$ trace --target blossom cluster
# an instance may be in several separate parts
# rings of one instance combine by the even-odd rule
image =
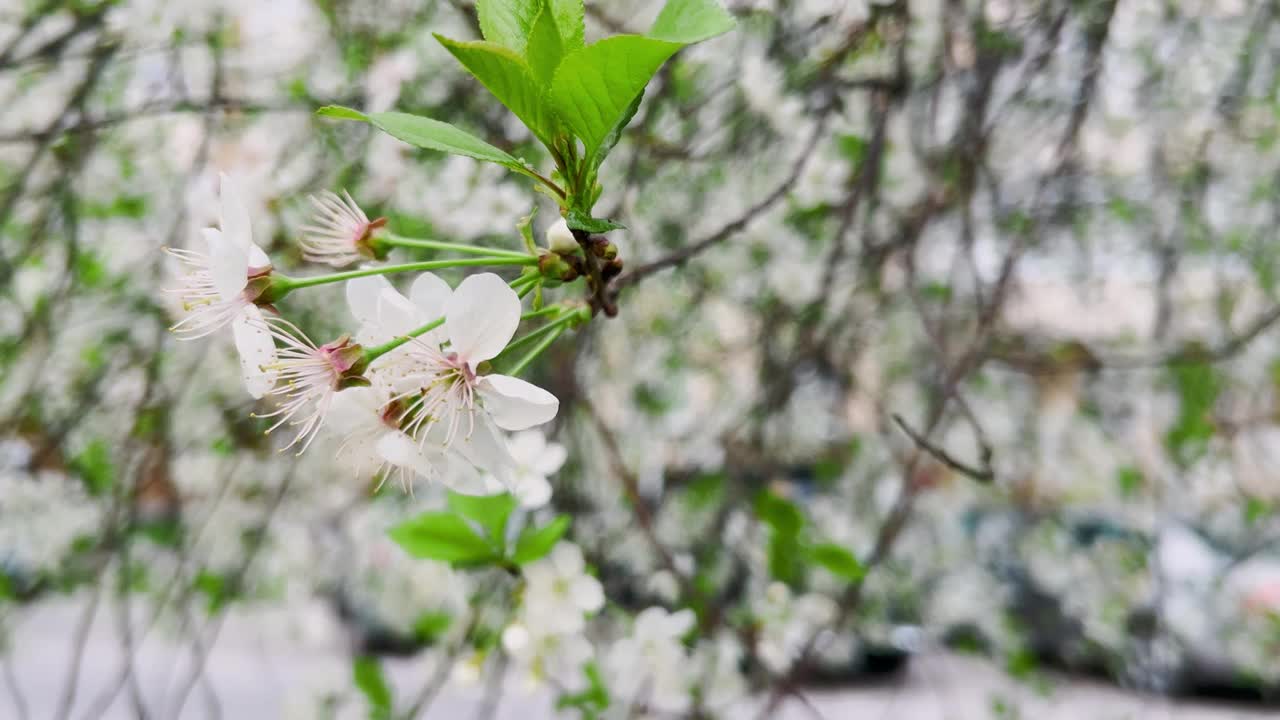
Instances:
[[[513,287],[494,273],[472,274],[453,287],[432,272],[419,273],[405,294],[394,288],[378,266],[299,282],[277,274],[265,252],[254,242],[249,213],[235,180],[221,176],[220,229],[204,229],[205,250],[169,250],[188,268],[181,285],[174,289],[186,314],[172,329],[184,337],[198,339],[229,326],[239,355],[244,384],[251,397],[274,402],[277,407],[261,416],[272,421],[269,431],[287,425],[296,432],[287,446],[305,451],[325,426],[339,436],[338,451],[359,459],[375,477],[398,476],[407,490],[419,475],[469,495],[514,491],[532,505],[544,504],[549,493],[544,476],[564,461],[561,456],[552,468],[522,465],[513,454],[506,433],[527,430],[553,420],[560,404],[552,394],[519,378],[490,371],[492,362],[509,345],[521,321],[522,303]],[[372,240],[386,220],[370,220],[348,195],[312,199],[319,214],[300,244],[306,258],[340,267],[386,254],[373,248]],[[343,280],[355,331],[319,345],[282,315],[276,303],[295,287]],[[540,455],[539,441],[527,436],[518,441],[525,457]]]

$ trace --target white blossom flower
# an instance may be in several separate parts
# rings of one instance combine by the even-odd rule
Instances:
[[[499,374],[477,375],[480,364],[498,355],[508,343],[520,322],[521,304],[515,292],[497,275],[486,273],[469,276],[443,299],[443,332],[433,331],[413,338],[382,367],[408,409],[401,425],[407,433],[422,442],[433,439],[448,449],[456,450],[475,466],[497,477],[508,488],[513,461],[500,430],[524,430],[551,420],[558,410],[558,399],[546,391],[518,378]],[[372,307],[381,331],[402,333],[422,319],[436,314],[425,310],[442,299],[439,290],[443,283],[426,274],[416,280],[407,305],[397,293],[382,288],[375,298],[364,297],[357,302],[367,314]]]
[[[256,301],[266,286],[272,269],[269,258],[253,241],[249,216],[235,183],[225,174],[220,177],[221,230],[210,228],[202,230],[208,248],[206,253],[183,249],[167,249],[189,268],[181,287],[172,291],[178,294],[188,315],[171,328],[183,338],[196,338],[208,335],[230,324],[240,359],[243,379],[251,397],[260,398],[274,385],[276,372],[268,367],[275,361],[276,353],[270,330]]]
[[[610,650],[605,665],[614,695],[624,702],[642,700],[647,706],[661,711],[679,713],[687,710],[690,700],[689,656],[681,638],[692,629],[695,619],[693,612],[687,608],[672,614],[662,607],[650,607],[640,612],[636,617],[631,635],[618,641]]]
[[[341,267],[367,259],[374,259],[377,255],[371,243],[373,233],[386,224],[386,218],[379,218],[371,221],[345,190],[341,196],[327,190],[318,197],[312,196],[308,197],[318,212],[311,224],[301,228],[305,235],[298,241],[306,260]]]
[[[592,644],[580,633],[559,633],[535,632],[523,624],[518,622],[505,627],[501,637],[503,648],[518,664],[524,667],[526,677],[531,687],[550,680],[566,691],[573,691],[585,685],[583,666],[593,658]]]
[[[305,451],[323,424],[336,394],[347,385],[368,384],[357,371],[363,360],[363,348],[346,336],[317,347],[297,326],[278,318],[267,322],[272,336],[281,343],[276,360],[265,369],[278,373],[279,384],[267,393],[281,401],[281,407],[275,411],[261,416],[279,418],[267,433],[287,423],[300,428],[286,449],[302,441],[298,455]]]
[[[544,506],[550,499],[552,490],[548,477],[562,467],[568,455],[563,445],[548,441],[540,430],[525,430],[511,436],[508,444],[512,465],[508,476],[509,488],[492,475],[486,475],[486,482],[494,493],[510,490],[524,508],[533,509]]]
[[[527,584],[522,611],[525,625],[535,634],[569,634],[581,632],[585,626],[585,616],[598,612],[603,607],[605,599],[602,587],[597,579],[585,573],[585,564],[581,550],[577,545],[567,542],[560,542],[545,559],[526,565],[523,572]]]
[[[757,654],[766,667],[775,672],[785,672],[804,649],[815,631],[833,621],[838,613],[834,602],[827,596],[810,593],[795,597],[787,586],[773,581],[765,591],[762,604],[757,608],[757,615],[762,625],[757,642]]]
[[[384,383],[374,375],[372,387],[352,387],[334,395],[328,415],[329,428],[344,438],[338,449],[338,455],[348,454],[355,455],[363,473],[365,464],[373,463],[373,475],[381,475],[383,481],[393,474],[398,476],[401,486],[411,492],[415,475],[439,481],[456,491],[469,494],[486,494],[490,493],[476,468],[460,456],[436,442],[419,442],[400,429],[399,420],[404,411]]]

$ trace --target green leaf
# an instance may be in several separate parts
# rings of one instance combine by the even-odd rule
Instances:
[[[593,218],[588,214],[576,209],[570,209],[564,218],[569,229],[586,231],[590,233],[599,234],[618,229],[625,229],[624,225],[610,220]]]
[[[330,117],[367,122],[398,139],[418,147],[441,151],[499,164],[523,172],[525,166],[513,156],[450,124],[424,117],[398,112],[389,112],[365,114],[352,109],[338,106],[327,106],[319,109],[316,114]]]
[[[763,492],[758,496],[755,509],[757,517],[763,522],[771,527],[775,532],[788,535],[797,535],[804,524],[804,515],[794,503],[770,492]]]
[[[507,48],[518,54],[524,53],[531,29],[544,0],[476,0],[476,10],[482,35],[487,41]]]
[[[319,108],[316,112],[317,115],[342,119],[370,122],[369,116],[359,111],[342,106],[330,105]]]
[[[582,48],[584,44],[585,26],[585,10],[583,0],[547,0],[552,11],[565,51],[571,52]]]
[[[497,559],[497,555],[487,541],[478,535],[462,517],[448,512],[427,512],[390,529],[388,535],[411,555],[418,558],[437,560],[457,564],[477,564]]]
[[[570,525],[570,518],[565,515],[560,515],[547,525],[537,529],[527,528],[522,532],[517,541],[511,560],[518,565],[524,565],[540,559],[546,556],[563,536]]]
[[[551,102],[559,116],[584,143],[587,156],[593,156],[609,134],[619,131],[617,126],[629,108],[664,62],[683,46],[678,43],[632,35],[618,35],[602,40],[566,56],[556,71],[550,89]]]
[[[459,42],[436,34],[436,39],[502,103],[508,108],[545,144],[549,145],[558,125],[555,115],[544,99],[542,90],[524,59],[515,52],[502,45],[486,41]]]
[[[449,613],[436,611],[424,613],[418,617],[413,626],[414,635],[420,641],[426,644],[430,644],[439,640],[452,624],[454,618]]]
[[[116,471],[110,455],[110,450],[107,444],[100,439],[95,439],[86,446],[84,450],[73,458],[71,464],[73,469],[81,478],[89,494],[93,496],[100,496],[108,492],[114,484]]]
[[[652,38],[685,44],[692,44],[729,32],[737,23],[731,15],[713,0],[669,0],[655,21],[649,33]]]
[[[544,6],[534,21],[529,36],[527,49],[525,55],[527,63],[534,78],[542,86],[548,85],[564,55],[564,48],[559,29],[549,6]]]
[[[360,656],[355,659],[353,665],[353,679],[356,686],[364,695],[369,705],[369,717],[374,718],[389,718],[391,714],[392,697],[390,688],[383,673],[381,665],[376,658],[368,656]]]
[[[810,555],[815,563],[820,565],[833,574],[847,581],[854,582],[861,579],[865,573],[865,568],[849,550],[838,545],[826,543],[814,546],[810,551]]]
[[[643,88],[618,119],[613,127],[604,137],[599,146],[591,157],[591,165],[593,169],[599,168],[605,159],[620,139],[623,131],[634,117],[644,97]]]
[[[458,514],[478,524],[486,531],[494,548],[501,548],[505,539],[505,530],[508,518],[518,503],[510,493],[485,496],[479,496],[450,492],[447,500],[449,508]]]

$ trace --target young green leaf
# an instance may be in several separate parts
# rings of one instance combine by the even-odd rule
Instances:
[[[526,43],[535,18],[543,4],[544,0],[477,0],[476,5],[477,15],[482,35],[488,41],[505,47],[521,55],[525,52]]]
[[[582,48],[584,44],[585,26],[585,10],[583,0],[547,0],[558,28],[560,37],[566,52],[571,52]]]
[[[447,123],[405,113],[389,112],[367,114],[342,106],[324,106],[317,111],[318,115],[343,119],[364,121],[401,140],[418,147],[446,152],[495,163],[514,169],[523,169],[522,163],[511,155]]]
[[[648,35],[652,38],[685,44],[691,44],[703,41],[727,32],[735,26],[736,20],[714,0],[669,0],[655,21]]]
[[[448,496],[448,506],[456,513],[478,524],[485,530],[492,545],[496,548],[500,548],[504,540],[507,521],[517,504],[515,498],[509,493],[486,496],[476,496],[450,492]]]
[[[855,582],[863,577],[865,570],[863,566],[851,552],[845,548],[834,544],[824,543],[815,546],[809,551],[813,561],[838,577],[850,582]]]
[[[622,132],[635,116],[644,96],[644,89],[640,92],[617,120],[612,128],[604,137],[591,158],[591,166],[593,170],[598,169],[609,153],[617,143],[621,137]]]
[[[550,7],[544,6],[533,23],[528,40],[525,56],[532,75],[539,84],[544,87],[550,83],[556,69],[564,56],[564,47],[560,32]]]
[[[470,565],[497,559],[497,554],[488,542],[477,534],[462,517],[448,512],[427,512],[390,529],[388,535],[411,555],[418,558],[437,560],[450,563]]]
[[[586,231],[590,233],[599,234],[618,229],[625,229],[624,225],[611,220],[594,218],[576,209],[570,209],[565,217],[566,223],[570,229]]]
[[[616,132],[620,120],[663,63],[683,45],[677,43],[632,35],[618,35],[601,40],[566,56],[557,69],[551,83],[550,98],[556,112],[585,144],[587,156],[592,156],[610,133]]]
[[[515,549],[510,559],[518,565],[524,565],[545,557],[566,532],[570,523],[570,518],[565,515],[560,515],[547,525],[536,529],[530,527],[525,529],[518,538]]]
[[[506,47],[487,41],[459,42],[436,34],[436,39],[501,102],[513,112],[543,143],[549,145],[558,125],[555,115],[544,100],[542,91],[531,70],[522,57]]]

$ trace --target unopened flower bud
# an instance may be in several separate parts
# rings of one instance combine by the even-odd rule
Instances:
[[[565,219],[560,218],[546,230],[545,236],[547,247],[551,252],[559,254],[570,254],[578,250],[578,244],[572,232],[568,227]]]
[[[623,261],[619,258],[615,258],[604,264],[601,270],[601,275],[604,280],[609,280],[617,276],[622,272],[623,266]]]

